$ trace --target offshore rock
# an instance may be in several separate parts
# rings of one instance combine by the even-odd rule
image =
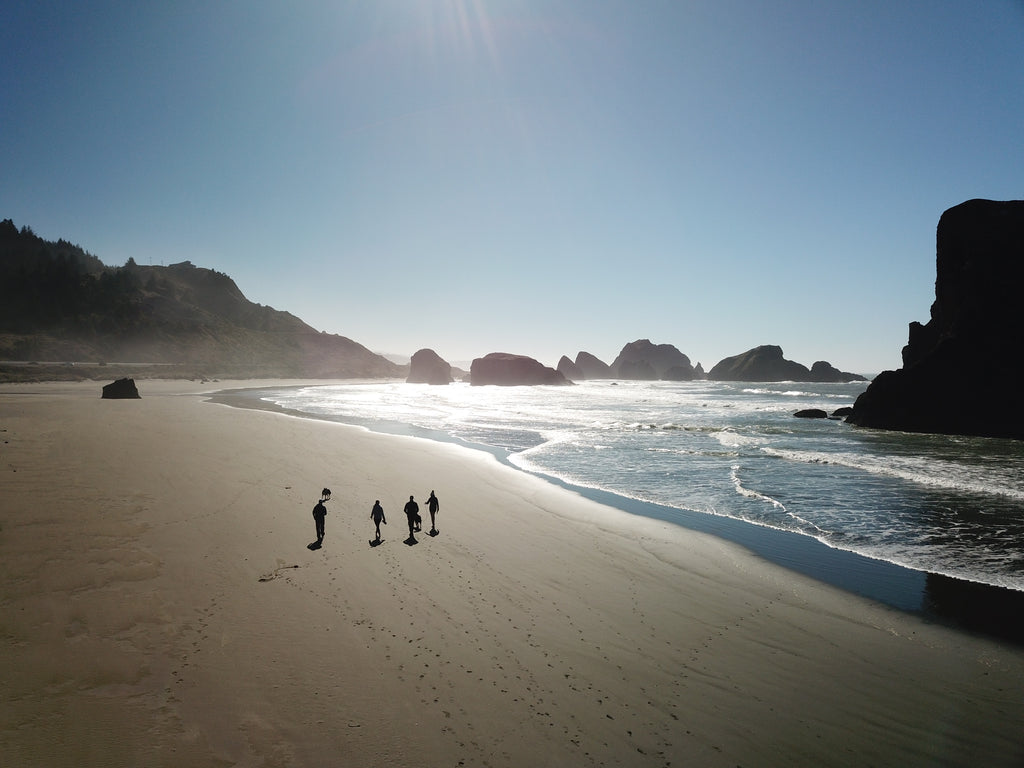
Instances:
[[[506,386],[529,385],[568,385],[572,383],[563,375],[554,369],[543,365],[535,359],[526,356],[504,353],[492,353],[472,361],[470,372],[470,384],[475,385],[501,385]]]
[[[694,370],[688,357],[671,344],[654,344],[647,338],[626,344],[611,365],[611,375],[615,378],[635,380],[672,380],[681,381],[693,379]]]
[[[610,366],[592,354],[581,350],[576,357],[575,364],[581,371],[586,379],[606,379],[612,377]]]
[[[808,409],[803,409],[796,412],[793,415],[798,418],[824,419],[828,418],[828,414],[825,410],[819,409],[812,408]]]
[[[784,359],[782,347],[774,345],[762,345],[741,354],[723,359],[707,373],[707,379],[721,381],[770,382],[779,381],[810,381],[811,371],[805,366],[799,363]]]
[[[669,368],[662,374],[661,378],[670,381],[689,381],[693,380],[695,376],[695,372],[691,365],[685,366],[674,366]]]
[[[101,399],[142,399],[133,378],[122,378],[103,386]]]
[[[707,379],[725,381],[765,382],[784,381],[827,383],[837,383],[855,381],[866,381],[865,377],[858,374],[840,371],[826,361],[816,361],[810,369],[799,363],[784,359],[782,347],[774,345],[763,345],[750,350],[742,354],[727,358],[721,361],[708,372]]]
[[[586,377],[581,368],[567,357],[563,355],[560,359],[556,367],[557,371],[570,381],[578,381],[585,380]]]
[[[847,422],[863,426],[908,431],[1024,439],[1024,413],[1018,408],[996,406],[1018,400],[1020,375],[1019,343],[1024,334],[1024,313],[1020,312],[1019,288],[1024,282],[1024,201],[971,200],[944,211],[937,226],[935,298],[927,325],[911,322],[901,370],[881,372],[857,400]]]
[[[659,379],[657,373],[653,365],[648,360],[626,360],[617,362],[614,366],[617,378],[624,379],[650,381]]]
[[[431,349],[421,349],[412,356],[410,363],[410,370],[406,383],[423,383],[435,385],[446,385],[452,382],[452,372],[450,364],[445,361]]]
[[[857,381],[867,381],[866,377],[853,373],[840,371],[826,361],[816,361],[812,366],[810,370],[810,381],[818,383],[839,383]]]

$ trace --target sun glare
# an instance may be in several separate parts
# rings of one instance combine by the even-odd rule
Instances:
[[[454,50],[467,55],[473,60],[479,59],[481,50],[491,65],[497,67],[499,59],[494,27],[487,12],[486,4],[481,0],[439,0],[428,3],[431,18],[425,20],[425,33],[428,38],[432,53],[439,54],[447,50]]]

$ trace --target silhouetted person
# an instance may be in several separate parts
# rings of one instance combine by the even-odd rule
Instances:
[[[430,534],[436,534],[435,518],[439,508],[439,502],[433,490],[432,490],[427,501],[427,506],[431,520],[431,527]]]
[[[317,543],[322,542],[325,534],[325,519],[327,512],[326,508],[324,504],[325,499],[321,498],[314,507],[312,513],[315,523],[317,539]]]
[[[404,508],[407,517],[409,528],[410,538],[414,538],[413,533],[419,529],[418,522],[420,518],[419,513],[419,507],[411,494]]]
[[[380,504],[379,500],[376,500],[371,512],[371,518],[375,524],[376,530],[376,539],[379,541],[381,537],[380,527],[381,523],[387,524],[383,509]]]

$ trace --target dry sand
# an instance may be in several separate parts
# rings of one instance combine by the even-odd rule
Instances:
[[[206,403],[196,383],[142,381],[142,400],[100,400],[100,384],[3,385],[0,397],[0,766],[662,766],[931,765],[1018,766],[1024,764],[1024,650],[927,623],[797,576],[717,539],[615,511],[501,464],[485,453],[340,425]],[[410,493],[422,504],[432,488],[440,499],[439,534],[409,547],[402,505]],[[312,552],[312,507],[324,485],[332,489],[324,548]],[[383,545],[371,548],[370,507],[379,497],[388,517]]]

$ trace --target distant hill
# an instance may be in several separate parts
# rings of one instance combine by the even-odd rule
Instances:
[[[1,361],[34,361],[40,363],[67,361],[173,365],[174,375],[203,376],[329,378],[405,377],[405,369],[346,337],[319,332],[291,314],[249,301],[228,275],[183,262],[169,266],[140,266],[130,259],[124,267],[107,267],[95,256],[66,241],[48,242],[8,219],[0,222],[0,364],[7,378],[18,377]]]

